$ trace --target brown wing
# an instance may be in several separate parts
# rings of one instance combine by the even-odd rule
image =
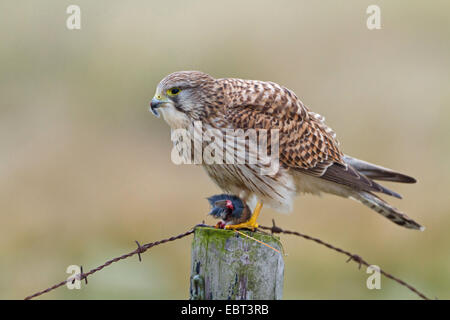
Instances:
[[[381,192],[394,196],[398,195],[372,181],[344,162],[344,155],[339,149],[339,145],[334,133],[324,122],[323,117],[310,111],[296,96],[291,90],[270,82],[248,81],[233,79],[228,79],[225,87],[228,98],[226,109],[226,119],[235,129],[266,129],[270,138],[270,129],[279,129],[279,137],[280,163],[286,167],[359,190]]]
[[[308,110],[301,102],[292,91],[271,82],[249,81],[234,79],[228,79],[227,91],[228,95],[228,101],[226,111],[227,120],[235,128],[244,129],[278,129],[280,142],[280,161],[287,167],[305,170],[314,175],[320,176],[324,173],[325,169],[335,163],[345,164],[333,131],[325,125],[322,117]]]

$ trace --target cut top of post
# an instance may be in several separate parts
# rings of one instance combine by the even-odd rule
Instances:
[[[247,300],[266,299],[281,299],[283,286],[284,265],[282,246],[278,237],[260,232],[225,230],[206,227],[196,228],[192,245],[191,276],[191,282],[190,295],[191,299]]]

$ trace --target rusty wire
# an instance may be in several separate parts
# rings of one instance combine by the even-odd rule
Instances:
[[[359,270],[363,264],[368,267],[372,265],[367,262],[360,256],[349,252],[340,248],[334,246],[319,239],[294,231],[285,230],[277,226],[276,225],[274,220],[272,220],[273,225],[272,227],[262,226],[258,227],[262,229],[269,230],[273,233],[280,233],[294,235],[301,237],[305,239],[313,241],[335,251],[336,251],[349,257],[349,259],[345,262],[354,261],[359,265]],[[415,293],[421,298],[425,300],[430,300],[427,296],[422,293],[415,288],[404,281],[383,270],[380,268],[379,272],[388,278],[394,281],[407,288],[411,291]]]
[[[44,290],[40,291],[25,298],[25,300],[29,300],[41,295],[49,292],[64,285],[70,281],[74,282],[76,279],[81,280],[85,280],[87,285],[87,277],[99,271],[113,263],[126,259],[132,256],[137,254],[139,258],[139,261],[142,261],[141,254],[142,253],[155,246],[172,241],[178,240],[191,234],[194,232],[196,227],[201,226],[207,226],[200,223],[190,230],[176,236],[145,244],[141,246],[139,242],[135,241],[138,247],[136,250],[112,259],[84,274],[81,267],[81,272],[76,278],[72,279],[68,279],[52,286]]]
[[[70,278],[60,282],[44,290],[35,293],[25,298],[25,300],[29,300],[54,290],[66,284],[70,281],[74,282],[76,280],[84,280],[87,285],[87,277],[118,261],[126,259],[137,254],[140,262],[142,259],[141,254],[153,247],[161,244],[177,240],[185,237],[193,233],[197,227],[213,227],[203,224],[198,224],[189,230],[181,234],[157,241],[141,245],[136,240],[137,249],[128,253],[112,259],[97,267],[85,273],[83,273],[82,265],[80,269],[81,272],[73,278]],[[294,235],[313,241],[335,251],[336,251],[349,257],[348,261],[354,261],[359,264],[359,269],[362,265],[371,266],[360,256],[334,246],[319,239],[294,231],[285,230],[275,225],[275,221],[273,220],[273,227],[259,226],[260,229],[269,230],[273,233],[280,233]],[[429,300],[429,298],[419,291],[404,281],[386,272],[380,268],[380,273],[392,280],[407,288],[411,291],[415,293],[424,300]]]

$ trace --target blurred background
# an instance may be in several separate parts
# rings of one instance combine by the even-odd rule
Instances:
[[[200,70],[217,77],[233,77],[274,81],[294,90],[307,106],[326,117],[328,123],[337,133],[345,153],[410,174],[419,180],[417,185],[387,185],[403,195],[404,200],[388,200],[426,227],[425,233],[402,229],[358,203],[331,196],[297,198],[293,214],[282,215],[266,207],[259,222],[268,226],[274,217],[280,226],[309,234],[361,255],[367,260],[408,281],[431,297],[450,298],[450,128],[450,3],[446,1],[346,1],[345,5],[340,1],[132,1],[22,1],[4,0],[0,5],[0,299],[19,299],[67,278],[66,268],[74,263],[88,270],[114,257],[135,249],[134,239],[145,243],[183,232],[205,219],[210,224],[217,222],[206,217],[209,207],[205,197],[221,192],[198,166],[175,166],[170,159],[171,144],[169,126],[148,112],[148,105],[158,83],[165,75],[178,70]],[[57,289],[41,299],[184,299],[188,297],[191,237],[175,242],[159,246],[146,253],[141,264],[136,257],[113,265],[89,278],[89,285],[79,290]],[[356,264],[345,264],[345,257],[302,239],[282,235],[286,256],[284,299],[417,299],[416,295],[385,278],[381,281],[381,290],[367,290],[365,267],[359,271]],[[75,3],[81,7],[81,30],[67,30],[66,7]],[[381,7],[381,30],[368,30],[366,9],[372,3]]]

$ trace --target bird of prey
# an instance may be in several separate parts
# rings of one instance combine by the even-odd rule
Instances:
[[[247,228],[253,230],[258,227],[257,219],[263,205],[267,205],[281,212],[291,211],[294,197],[299,194],[308,193],[317,195],[326,193],[357,200],[398,225],[412,229],[425,230],[422,226],[375,194],[384,194],[399,198],[399,195],[374,181],[379,180],[406,183],[415,183],[415,179],[401,173],[345,155],[341,150],[334,131],[326,125],[322,116],[313,112],[303,104],[292,90],[273,82],[227,78],[216,79],[205,73],[197,71],[181,71],[170,74],[160,81],[150,105],[150,110],[158,117],[160,112],[172,130],[183,129],[189,130],[194,122],[202,122],[202,130],[214,129],[224,133],[227,129],[253,129],[257,131],[277,129],[279,138],[279,170],[274,174],[261,174],[261,167],[267,165],[263,163],[201,163],[211,179],[226,193],[237,195],[246,202],[257,202],[251,218],[247,222],[230,225],[225,225],[227,229]],[[241,146],[232,145],[236,148],[246,148]]]
[[[224,194],[209,196],[208,200],[212,208],[209,214],[215,218],[221,219],[216,226],[218,228],[223,228],[230,224],[235,225],[247,222],[251,217],[251,212],[247,204],[243,200],[238,197],[234,195]]]

